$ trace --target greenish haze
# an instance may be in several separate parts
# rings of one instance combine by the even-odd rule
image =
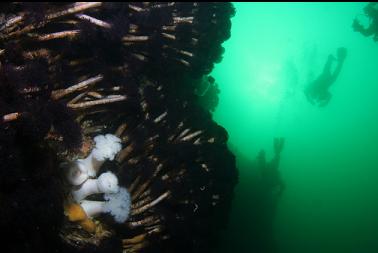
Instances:
[[[221,91],[219,105],[214,114],[215,119],[229,131],[231,146],[236,154],[240,172],[240,182],[237,188],[230,224],[221,246],[222,252],[248,252],[248,231],[253,228],[253,223],[247,219],[253,207],[248,201],[248,191],[253,181],[253,173],[250,164],[262,147],[270,157],[273,151],[272,143],[275,136],[286,137],[286,145],[282,155],[280,170],[287,187],[280,202],[276,222],[279,252],[292,253],[318,253],[323,252],[363,253],[378,252],[378,43],[353,31],[351,25],[354,18],[361,14],[366,3],[235,3],[236,14],[232,21],[232,37],[224,44],[226,51],[222,62],[216,66],[212,74],[216,79]],[[346,47],[348,54],[340,76],[330,88],[333,98],[325,108],[318,108],[308,102],[303,93],[304,86],[321,72],[328,55],[341,46]]]

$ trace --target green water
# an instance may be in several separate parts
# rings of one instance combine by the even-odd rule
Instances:
[[[228,130],[230,137],[230,145],[236,154],[240,173],[240,181],[237,187],[229,229],[226,231],[219,252],[249,252],[251,240],[249,231],[253,230],[254,224],[248,216],[255,207],[249,200],[249,191],[254,179],[254,172],[250,165],[260,149],[265,148],[268,157],[272,156],[272,143],[274,136],[286,137],[286,144],[282,156],[280,170],[287,187],[280,201],[275,222],[279,252],[292,253],[326,252],[361,253],[378,252],[378,43],[353,31],[351,25],[354,18],[361,14],[366,3],[235,3],[236,15],[232,21],[232,36],[224,45],[226,50],[223,61],[217,65],[212,73],[220,87],[220,101],[213,118]],[[308,102],[303,92],[304,86],[321,72],[328,55],[335,52],[339,46],[347,47],[348,55],[340,75],[330,90],[333,96],[329,104],[324,108],[315,107]]]

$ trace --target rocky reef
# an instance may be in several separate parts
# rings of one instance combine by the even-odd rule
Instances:
[[[62,3],[18,3],[0,4],[0,192],[0,226],[6,234],[0,239],[3,252],[210,252],[220,229],[226,226],[238,174],[235,165],[235,158],[227,146],[227,131],[212,120],[211,112],[218,102],[216,96],[219,91],[209,75],[215,63],[220,61],[224,50],[221,44],[230,37],[231,19],[235,12],[231,3],[145,3],[66,2]],[[109,156],[92,166],[97,169],[93,173],[81,163],[98,148],[105,154],[111,152],[107,145],[98,145],[97,136],[111,136],[120,146]],[[88,204],[78,197],[77,192],[83,189],[85,182],[91,182],[85,201],[100,205],[102,212],[89,211]],[[108,191],[121,192],[120,188],[128,192],[111,205],[101,205],[113,198]],[[124,209],[125,219],[116,219],[110,215],[113,208]],[[206,103],[203,98],[206,91],[213,100]],[[203,87],[205,81],[210,85]]]

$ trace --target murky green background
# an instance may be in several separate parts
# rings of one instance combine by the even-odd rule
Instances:
[[[272,143],[275,136],[286,137],[286,144],[282,157],[280,170],[287,186],[279,206],[276,223],[279,252],[292,253],[330,252],[363,253],[378,252],[378,43],[353,31],[351,25],[355,17],[361,17],[365,3],[235,3],[236,15],[233,19],[232,36],[224,45],[226,50],[223,61],[212,72],[221,90],[219,106],[214,114],[215,120],[228,129],[232,149],[236,152],[240,173],[240,182],[238,186],[229,228],[226,232],[219,252],[249,252],[251,241],[249,237],[254,225],[248,217],[254,207],[248,200],[254,172],[250,164],[261,148],[265,148],[269,159],[273,151]],[[321,72],[328,55],[341,46],[348,48],[348,54],[340,76],[330,90],[333,95],[331,102],[324,108],[313,107],[306,99],[303,93],[304,86]]]

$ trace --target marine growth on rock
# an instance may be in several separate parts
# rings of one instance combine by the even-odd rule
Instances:
[[[237,177],[234,156],[227,147],[228,136],[225,129],[212,120],[211,113],[217,103],[217,89],[211,81],[212,101],[206,109],[199,102],[200,80],[206,80],[215,63],[220,62],[223,51],[222,43],[230,37],[231,19],[235,12],[231,3],[170,2],[138,3],[67,2],[61,3],[25,3],[17,2],[0,4],[0,206],[0,226],[5,232],[1,246],[3,252],[209,252],[219,230],[226,225]],[[73,195],[76,186],[66,178],[71,163],[87,157],[96,147],[95,137],[109,134],[120,139],[120,148],[114,155],[114,159],[104,160],[99,166],[97,174],[110,173],[116,177],[117,185],[128,193],[131,204],[127,219],[117,222],[107,209],[93,217],[86,215]],[[94,191],[84,196],[86,201],[108,201],[110,197],[103,191]],[[121,205],[129,198],[119,198]]]

